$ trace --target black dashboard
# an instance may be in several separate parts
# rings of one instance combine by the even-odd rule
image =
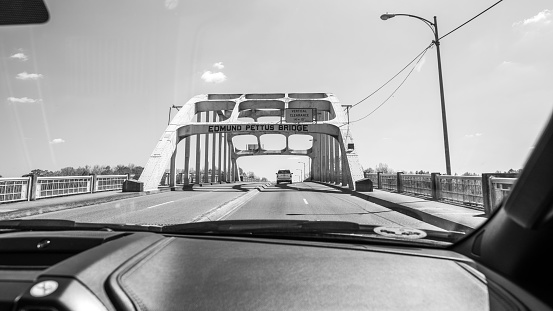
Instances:
[[[475,261],[449,250],[366,244],[351,244],[279,239],[206,236],[183,236],[141,232],[77,231],[58,231],[32,232],[8,232],[0,235],[0,310],[291,310],[526,310],[525,306],[494,279],[479,270]]]

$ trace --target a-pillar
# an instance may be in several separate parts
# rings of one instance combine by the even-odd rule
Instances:
[[[201,182],[200,178],[201,176],[201,172],[200,174],[201,168],[201,139],[200,134],[196,134],[196,156],[195,158],[196,162],[196,166],[194,179],[194,183],[196,184],[200,184]],[[201,121],[201,112],[197,114],[197,122],[200,123]]]
[[[212,134],[212,154],[211,173],[211,183],[214,183],[215,181],[216,158],[216,133]],[[214,111],[212,112],[213,118],[213,122],[216,122],[216,111]]]

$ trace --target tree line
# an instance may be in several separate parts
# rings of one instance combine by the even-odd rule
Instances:
[[[59,176],[87,176],[92,174],[101,175],[121,175],[130,174],[131,179],[138,179],[143,171],[144,167],[135,165],[134,164],[124,165],[120,164],[113,167],[109,166],[100,165],[96,165],[90,166],[91,165],[80,166],[76,168],[74,167],[66,167],[59,169],[61,170],[54,171],[39,169],[35,169],[31,170],[29,174],[35,174],[40,177]]]
[[[364,173],[375,173],[380,172],[386,174],[395,174],[396,170],[393,169],[388,166],[388,164],[384,163],[379,163],[379,164],[374,167],[375,168],[370,168],[370,167],[364,170]],[[522,169],[513,169],[511,168],[510,170],[504,171],[497,170],[495,173],[509,173],[520,174],[522,171]],[[405,172],[403,173],[410,174],[430,174],[430,172],[428,171],[421,170],[417,171],[413,171]],[[481,174],[480,173],[466,172],[460,175],[461,176],[480,176]],[[458,176],[457,172],[453,175]]]

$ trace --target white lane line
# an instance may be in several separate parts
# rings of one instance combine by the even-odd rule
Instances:
[[[159,204],[148,207],[148,209],[151,208],[156,207],[167,204],[175,202],[173,201],[169,201],[167,202],[166,202]]]
[[[305,198],[303,198],[303,200],[305,204],[309,204]]]

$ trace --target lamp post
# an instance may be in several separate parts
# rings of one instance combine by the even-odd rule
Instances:
[[[433,43],[436,45],[437,57],[439,80],[440,92],[441,104],[442,120],[444,140],[445,157],[446,165],[446,171],[447,175],[451,175],[450,157],[446,116],[445,103],[441,62],[440,47],[439,37],[438,32],[437,17],[435,16],[433,17],[434,21],[433,23],[421,17],[413,15],[407,14],[389,14],[387,13],[380,16],[381,20],[386,20],[392,18],[396,16],[405,16],[415,18],[424,22],[432,31],[434,35]]]
[[[305,163],[303,162],[299,162],[297,163],[303,164],[303,169],[302,180],[306,179],[305,178]]]

